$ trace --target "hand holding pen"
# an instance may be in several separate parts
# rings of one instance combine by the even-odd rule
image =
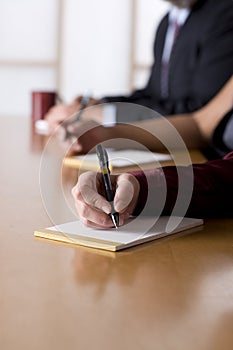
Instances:
[[[47,124],[49,132],[52,133],[56,131],[58,126],[62,124],[63,122],[67,120],[78,111],[80,110],[80,102],[73,101],[71,104],[66,104],[62,99],[58,99],[61,101],[56,101],[59,103],[57,103],[52,107],[49,110],[44,116],[44,120]]]
[[[88,171],[79,175],[77,184],[73,187],[72,192],[76,209],[80,220],[87,226],[94,228],[102,228],[100,229],[109,228],[115,226],[111,217],[112,211],[119,214],[119,226],[123,225],[127,219],[131,216],[134,211],[138,198],[140,186],[138,180],[131,174],[126,173],[118,175],[111,174],[110,177],[112,190],[114,195],[113,204],[113,208],[109,201],[107,200],[105,186],[103,180],[103,176],[102,172],[96,172]],[[114,207],[115,211],[113,211]]]
[[[69,126],[74,124],[80,120],[83,112],[84,110],[88,105],[90,100],[90,96],[88,94],[87,96],[83,96],[81,100],[80,110],[73,116],[62,123],[63,133],[64,134],[62,138],[63,138],[63,141],[65,141],[74,136],[68,129]]]

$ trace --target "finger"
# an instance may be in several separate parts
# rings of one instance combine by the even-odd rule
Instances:
[[[113,227],[113,223],[109,215],[95,208],[91,207],[86,204],[82,202],[75,202],[75,206],[77,211],[79,215],[80,220],[86,225],[91,227],[95,227],[108,228]]]
[[[116,192],[114,199],[114,205],[115,209],[119,212],[127,211],[128,208],[131,202],[134,197],[134,187],[133,185],[125,175],[125,174],[118,176]]]
[[[94,172],[87,172],[85,173],[80,175],[78,183],[72,190],[72,194],[75,200],[81,201],[84,202],[90,206],[105,212],[108,215],[111,211],[111,206],[109,202],[100,194],[98,192],[96,181],[99,183],[96,178],[97,174]]]
[[[111,211],[111,206],[107,200],[102,196],[94,190],[88,187],[89,186],[84,186],[81,191],[83,197],[86,203],[98,209],[103,211],[107,214],[109,214]]]
[[[99,229],[99,228],[103,229],[110,228],[115,228],[115,225],[114,225],[112,220],[108,214],[108,218],[104,219],[103,221],[99,220],[99,216],[95,217],[97,218],[97,221],[95,222],[91,221],[93,220],[93,216],[90,221],[89,219],[80,215],[79,214],[80,221],[87,226],[91,228],[95,228]],[[129,214],[120,214],[119,217],[119,226],[122,226],[129,217]]]
[[[63,107],[61,110],[59,107],[55,107],[57,108],[50,111],[52,112],[50,112],[45,116],[45,120],[47,120],[49,127],[50,131],[56,131],[56,128],[63,122],[66,117],[65,113],[64,115],[64,111]]]
[[[109,202],[101,194],[104,190],[101,174],[93,172],[85,172],[79,176],[78,184],[72,189],[72,194],[75,201],[75,206],[81,220],[88,226],[92,225],[96,225],[104,228],[109,227],[113,227],[113,223],[111,217],[108,215],[111,211],[111,206]],[[124,223],[125,219],[124,215],[120,216],[120,226]],[[111,180],[115,181],[116,177]]]
[[[114,199],[114,203],[115,209],[121,213],[132,215],[138,200],[139,190],[140,190],[140,186],[138,181],[133,175],[125,173],[125,174],[120,175],[117,180],[117,188],[116,195]]]
[[[45,117],[45,118],[48,122],[51,130],[54,130],[56,127],[57,126],[63,122],[65,126],[66,121],[73,116],[74,113],[76,112],[77,108],[76,106],[70,105],[61,104],[53,107],[52,107]]]
[[[89,227],[94,228],[100,228],[104,229],[109,228],[115,228],[115,226],[110,216],[104,213],[103,212],[100,216],[100,212],[95,213],[90,211],[95,210],[89,208],[90,212],[90,217],[88,216],[79,214],[79,218],[82,223]],[[126,214],[120,214],[119,217],[119,226],[122,226],[128,219],[130,215],[128,213]],[[77,211],[80,211],[80,207],[78,203],[76,203],[78,207],[78,209],[76,206]]]

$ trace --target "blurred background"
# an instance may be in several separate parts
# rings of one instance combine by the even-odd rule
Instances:
[[[148,77],[148,73],[153,60],[153,44],[155,31],[161,18],[166,12],[169,6],[168,2],[160,0],[4,0],[0,0],[0,116],[23,116],[31,114],[31,92],[37,90],[49,91],[54,90],[58,91],[64,102],[68,103],[79,94],[90,93],[97,98],[107,94],[129,93],[135,87],[143,87]]]

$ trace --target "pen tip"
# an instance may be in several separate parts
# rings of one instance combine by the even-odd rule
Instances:
[[[119,222],[118,217],[117,217],[114,215],[112,215],[112,220],[116,229],[118,229],[119,225],[118,224]]]

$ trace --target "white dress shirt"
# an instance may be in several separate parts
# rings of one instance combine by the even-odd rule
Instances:
[[[182,26],[186,21],[190,13],[190,9],[184,8],[186,9],[181,9],[174,6],[173,5],[169,13],[169,23],[166,35],[162,59],[163,62],[167,62],[169,61],[172,49],[174,36],[175,34],[175,23],[176,23],[180,26]]]

